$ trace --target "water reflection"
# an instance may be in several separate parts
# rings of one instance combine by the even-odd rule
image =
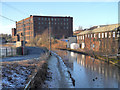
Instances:
[[[120,89],[120,69],[117,67],[110,64],[108,64],[104,62],[97,59],[92,58],[92,57],[79,54],[73,52],[65,51],[60,51],[60,53],[66,52],[66,56],[64,53],[64,58],[63,56],[64,61],[66,60],[64,59],[65,57],[67,61],[66,62],[71,63],[71,66],[67,67],[72,70],[71,71],[73,78],[75,78],[75,87],[78,88],[117,88],[119,87]]]

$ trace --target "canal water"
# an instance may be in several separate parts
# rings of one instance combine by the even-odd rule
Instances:
[[[67,68],[70,72],[72,77],[75,81],[75,88],[119,88],[120,90],[120,68],[119,68],[116,66],[109,64],[106,63],[106,62],[96,59],[92,58],[92,57],[81,54],[75,53],[74,52],[58,50],[59,51],[55,51],[61,58],[62,56],[63,61],[67,67]]]

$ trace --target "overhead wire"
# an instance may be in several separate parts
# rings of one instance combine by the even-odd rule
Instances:
[[[15,10],[20,13],[23,14],[30,15],[25,12],[21,10],[10,5],[4,2],[3,4],[2,2],[2,4],[11,8],[14,10]]]
[[[8,4],[4,2],[0,2],[1,3],[4,5],[8,6],[9,7],[18,12],[22,14],[24,14],[29,15],[24,12]],[[16,21],[9,18],[5,16],[1,15],[0,14],[1,17],[11,21],[13,22],[17,22]]]
[[[0,15],[0,16],[13,22],[17,22],[7,17]]]

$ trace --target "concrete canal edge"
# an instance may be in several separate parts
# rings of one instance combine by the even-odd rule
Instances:
[[[24,90],[32,89],[37,88],[35,89],[40,88],[42,88],[42,85],[47,77],[48,73],[47,71],[48,67],[48,59],[49,59],[51,55],[50,56],[49,50],[47,53],[49,54],[47,55],[45,60],[41,61],[39,61],[43,64],[41,66],[37,68],[37,70],[30,78],[27,82],[27,83],[24,88]]]
[[[71,51],[77,53],[87,55],[92,57],[96,59],[102,60],[103,61],[114,65],[120,67],[120,64],[114,62],[110,60],[108,61],[104,58],[101,56],[97,55],[93,55],[86,52],[80,51],[74,49],[66,48],[57,48],[55,49],[64,50]]]

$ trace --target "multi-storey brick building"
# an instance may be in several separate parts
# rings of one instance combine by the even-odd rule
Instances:
[[[16,39],[17,37],[17,41],[21,41],[23,40],[24,30],[25,32],[25,41],[29,42],[31,38],[33,38],[37,35],[42,35],[42,33],[50,27],[51,31],[51,36],[55,38],[59,39],[64,37],[65,38],[69,37],[73,35],[73,18],[71,17],[66,17],[68,16],[63,17],[57,16],[35,16],[29,15],[31,16],[27,18],[17,22],[16,23],[16,31],[15,29],[13,30],[12,31],[12,37],[14,41],[16,41],[15,37]]]
[[[118,24],[111,24],[113,25],[108,25],[96,28],[92,30],[87,30],[82,32],[77,35],[77,41],[80,45],[80,48],[85,50],[88,51],[93,51],[100,54],[110,54],[108,55],[119,54],[120,52],[120,29]]]

